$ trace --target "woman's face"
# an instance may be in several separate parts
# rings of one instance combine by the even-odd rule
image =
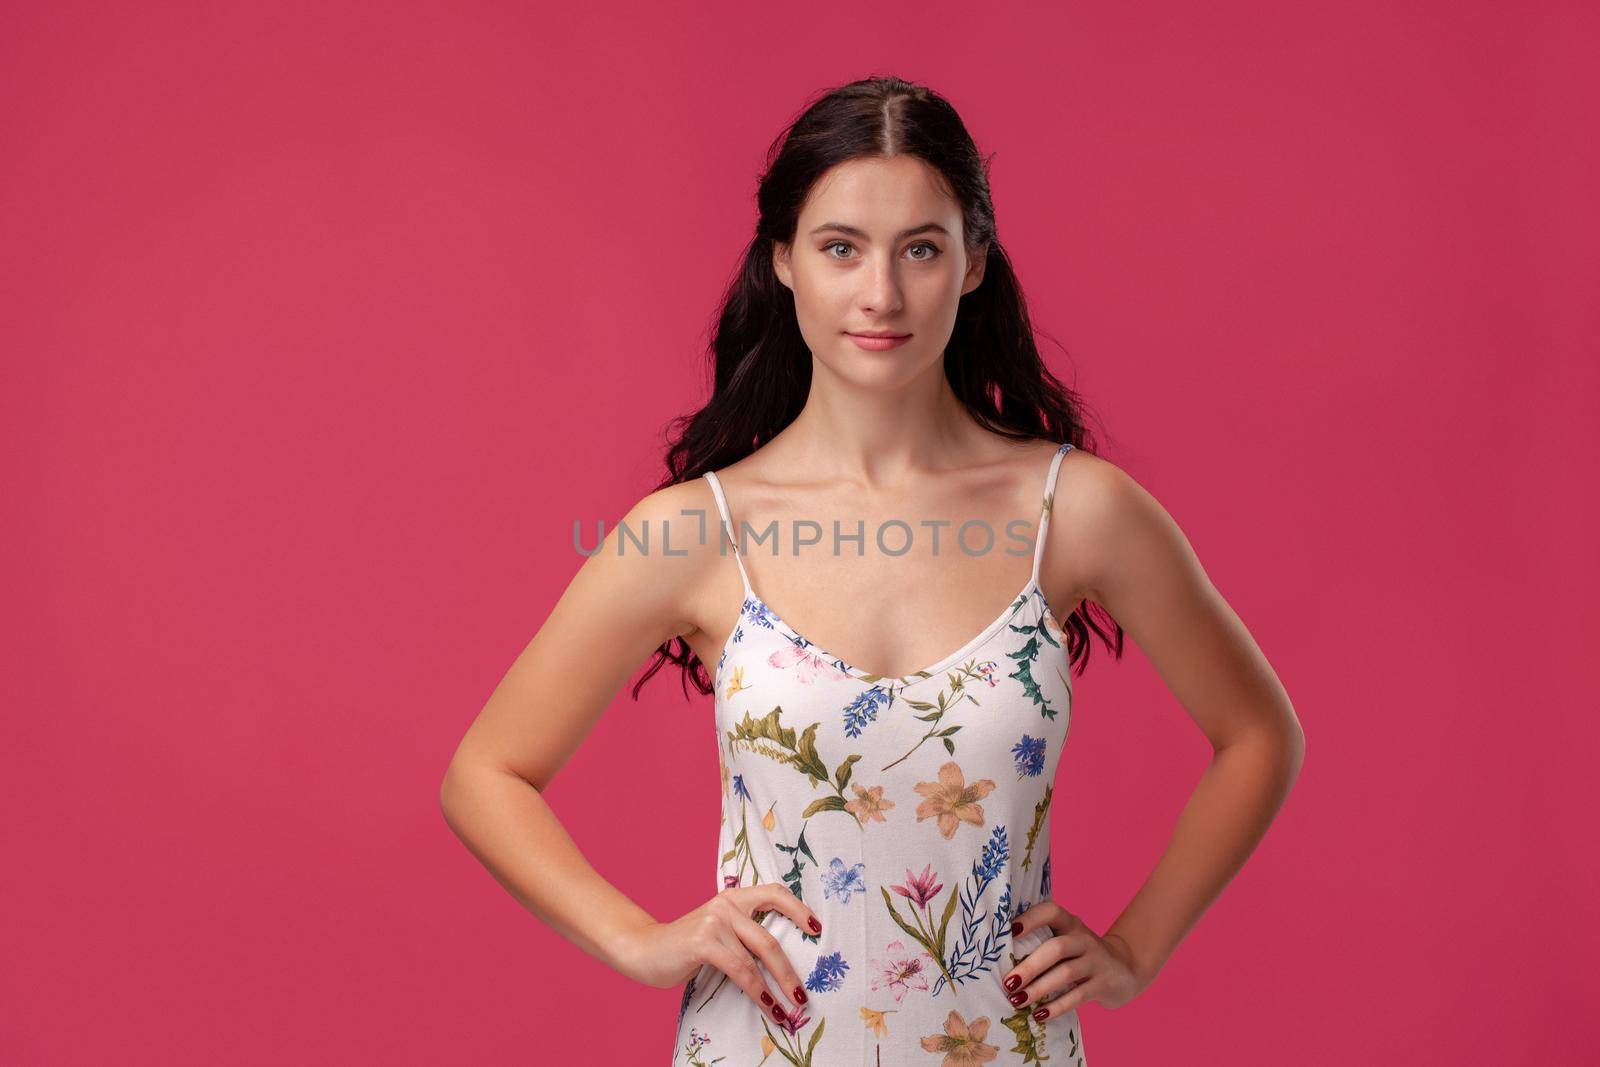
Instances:
[[[964,246],[961,208],[937,185],[937,172],[916,157],[903,156],[855,159],[831,168],[816,184],[800,214],[793,245],[775,244],[774,265],[778,278],[793,291],[799,329],[814,357],[837,375],[865,384],[892,385],[907,381],[940,362],[953,329],[960,296],[976,288],[983,276],[983,253],[969,260]],[[859,344],[851,334],[865,331],[910,335],[890,348]]]

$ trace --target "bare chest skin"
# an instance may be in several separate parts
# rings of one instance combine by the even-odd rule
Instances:
[[[838,493],[794,491],[778,493],[723,475],[732,521],[745,549],[744,563],[752,587],[767,607],[823,654],[872,673],[900,678],[937,663],[981,632],[1025,590],[1030,578],[1048,455],[1024,463],[1002,484],[964,484],[957,478],[935,499],[927,492],[874,501],[843,499]],[[712,676],[739,619],[745,592],[732,550],[718,528],[719,517],[713,507],[707,517],[707,538],[721,550],[712,577],[697,590],[687,613],[696,627],[683,637]],[[1069,508],[1061,506],[1059,481],[1040,570],[1040,590],[1059,621],[1084,599],[1065,559],[1051,547],[1070,534]]]

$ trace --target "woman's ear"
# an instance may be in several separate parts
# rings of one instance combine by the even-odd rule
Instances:
[[[774,272],[780,281],[788,288],[793,289],[793,281],[791,255],[791,245],[774,241],[773,246],[773,266]]]
[[[984,274],[989,244],[986,242],[975,251],[970,253],[967,271],[963,284],[962,295],[975,290],[981,283]]]

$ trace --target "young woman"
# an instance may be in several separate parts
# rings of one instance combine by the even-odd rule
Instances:
[[[1121,469],[1091,453],[1077,398],[1048,372],[1036,349],[1019,284],[998,241],[985,164],[954,110],[934,93],[894,78],[874,78],[839,88],[813,104],[789,130],[760,184],[757,231],[715,331],[715,392],[679,429],[662,486],[637,503],[600,551],[588,559],[463,739],[440,791],[449,825],[519,902],[583,949],[629,977],[660,988],[685,983],[671,1063],[749,1065],[1085,1063],[1078,1007],[1092,1001],[1113,1009],[1137,997],[1248,856],[1279,809],[1303,760],[1303,735],[1284,689],[1166,511]],[[713,896],[686,916],[658,922],[590,868],[540,795],[635,668],[655,654],[639,685],[669,661],[713,701],[724,797]],[[1114,923],[1099,934],[1051,897],[1051,788],[1071,719],[1071,673],[1083,673],[1092,631],[1119,657],[1126,626],[1216,751],[1158,866]]]

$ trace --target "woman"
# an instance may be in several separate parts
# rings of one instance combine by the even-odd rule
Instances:
[[[672,1063],[910,1064],[1085,1063],[1077,1008],[1092,1001],[1114,1009],[1138,996],[1261,838],[1303,760],[1303,734],[1280,683],[1165,511],[1126,474],[1088,451],[1078,401],[1041,363],[1018,284],[998,242],[984,163],[956,114],[937,94],[894,78],[849,84],[814,103],[789,130],[760,185],[758,229],[716,329],[714,396],[683,427],[668,456],[669,477],[625,516],[631,551],[618,552],[619,530],[585,564],[463,739],[440,792],[449,825],[518,900],[576,944],[626,975],[659,988],[685,983]],[[724,800],[714,896],[686,915],[660,923],[588,866],[540,795],[635,667],[655,653],[640,685],[669,660],[714,701]],[[1152,876],[1103,935],[1051,899],[1050,788],[1071,718],[1070,675],[1086,666],[1091,629],[1119,656],[1126,625],[1218,752]],[[770,533],[768,553],[751,550],[751,539]]]

